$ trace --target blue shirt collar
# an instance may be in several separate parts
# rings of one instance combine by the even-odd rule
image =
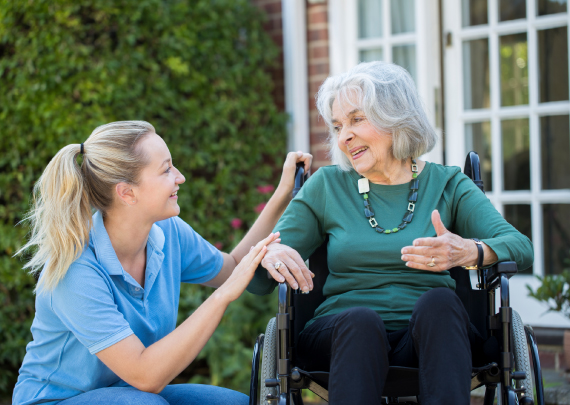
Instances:
[[[109,275],[124,275],[125,273],[120,263],[112,245],[110,239],[103,222],[103,216],[99,210],[93,216],[93,225],[89,235],[94,246],[95,254],[100,265],[107,271]],[[163,258],[163,254],[162,250],[165,242],[165,235],[161,228],[153,224],[150,231],[147,244],[147,255],[151,256],[150,250],[157,253],[159,257]],[[148,269],[148,261],[147,266]]]

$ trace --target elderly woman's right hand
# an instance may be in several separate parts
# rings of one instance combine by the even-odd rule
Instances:
[[[301,288],[302,292],[308,292],[313,289],[313,284],[312,279],[314,275],[306,266],[303,260],[297,251],[287,246],[280,243],[272,243],[267,246],[267,251],[261,263],[264,268],[267,269],[271,276],[279,282],[287,281],[293,289]]]

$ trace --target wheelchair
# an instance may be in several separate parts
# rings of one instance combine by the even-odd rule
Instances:
[[[451,276],[456,282],[456,293],[467,310],[470,320],[484,339],[485,358],[494,360],[472,369],[471,390],[485,385],[484,405],[493,405],[496,393],[499,405],[532,404],[544,405],[543,382],[537,346],[532,327],[523,324],[518,313],[509,306],[509,278],[517,273],[516,262],[501,262],[488,269],[477,270],[478,282],[473,290],[469,272],[461,268],[450,269]],[[313,315],[315,310],[325,299],[322,290],[328,274],[327,255],[327,240],[309,258],[310,269],[315,275],[313,280],[314,288],[309,294],[304,294],[299,290],[292,290],[286,282],[278,284],[278,313],[268,323],[265,333],[258,336],[254,345],[250,389],[250,405],[266,404],[281,405],[303,405],[301,393],[303,389],[308,389],[328,402],[328,372],[306,371],[295,366],[295,355],[299,334]],[[421,403],[418,374],[419,370],[415,368],[390,366],[382,396],[385,404],[406,404]],[[477,153],[471,151],[467,156],[464,171],[484,193],[480,170],[480,162]],[[298,165],[295,177],[295,195],[306,179],[302,166]],[[497,289],[499,296],[500,305],[496,309]]]

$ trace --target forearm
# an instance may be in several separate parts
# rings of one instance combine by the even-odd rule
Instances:
[[[291,200],[292,195],[291,192],[280,187],[278,187],[253,225],[238,245],[234,248],[230,254],[235,260],[237,265],[249,251],[250,247],[255,245],[272,231]]]
[[[217,290],[187,319],[171,333],[142,351],[135,364],[131,366],[139,372],[137,377],[142,387],[146,387],[148,391],[159,392],[167,385],[194,360],[210,338],[219,324],[229,303],[221,290]]]

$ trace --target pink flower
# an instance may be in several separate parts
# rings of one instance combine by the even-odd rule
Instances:
[[[272,185],[266,185],[264,186],[258,186],[257,189],[261,194],[265,194],[270,193],[274,191],[274,186]]]
[[[219,250],[221,250],[223,246],[222,242],[217,242],[213,244],[215,245],[214,246]]]
[[[268,203],[260,203],[260,204],[256,206],[254,210],[255,210],[256,213],[261,213],[263,209],[264,209],[267,204]]]
[[[238,229],[242,226],[243,222],[242,220],[238,218],[235,218],[231,220],[231,227],[234,229]]]

